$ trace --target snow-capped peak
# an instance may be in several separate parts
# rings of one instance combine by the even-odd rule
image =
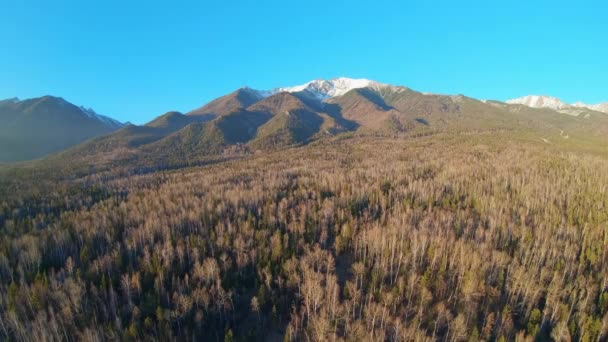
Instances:
[[[349,90],[368,87],[377,88],[386,85],[384,84],[366,79],[354,79],[341,77],[328,80],[319,79],[311,81],[301,85],[289,87],[277,88],[269,92],[271,94],[275,94],[281,92],[301,92],[305,91],[310,93],[315,97],[322,100],[346,94]]]
[[[555,97],[546,96],[530,95],[506,101],[507,103],[512,104],[519,104],[527,106],[534,108],[549,108],[555,110],[567,109],[570,105]]]

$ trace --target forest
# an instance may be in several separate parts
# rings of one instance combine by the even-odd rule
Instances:
[[[143,172],[92,174],[69,179],[24,176],[0,197],[0,340],[39,341],[171,340],[240,341],[607,341],[608,335],[608,159],[605,149],[585,149],[509,132],[422,135],[413,137],[340,136],[302,146],[265,153],[251,153],[221,162]]]

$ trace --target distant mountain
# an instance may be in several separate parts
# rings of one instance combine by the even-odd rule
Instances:
[[[111,134],[95,138],[73,148],[66,152],[68,155],[83,157],[103,153],[109,153],[134,149],[149,144],[153,143],[166,137],[173,133],[178,131],[191,124],[206,122],[213,117],[204,115],[198,116],[189,116],[178,112],[172,111],[161,115],[144,125],[140,126],[129,124]]]
[[[593,105],[577,102],[573,104],[569,104],[555,97],[538,95],[531,95],[505,101],[506,103],[513,104],[519,104],[534,108],[547,108],[562,112],[563,113],[573,115],[579,115],[583,113],[579,109],[587,109],[598,112],[608,113],[608,103],[602,103]]]
[[[608,114],[608,102],[604,103],[596,104],[586,104],[581,102],[577,102],[572,105],[575,107],[582,107],[590,109],[596,111],[606,113]]]
[[[534,108],[548,108],[556,110],[565,109],[571,106],[570,105],[557,98],[548,96],[544,96],[530,95],[506,101],[507,103],[512,104],[520,104],[528,106]]]
[[[44,97],[29,99],[21,101],[16,98],[0,101],[0,161],[4,162],[28,160],[41,157],[54,152],[59,151],[94,137],[110,133],[122,127],[122,123],[103,115],[98,114],[91,109],[77,106],[59,97],[45,96]]]

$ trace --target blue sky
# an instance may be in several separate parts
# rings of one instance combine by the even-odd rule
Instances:
[[[169,110],[187,111],[244,85],[260,89],[300,84],[315,78],[358,77],[407,86],[420,91],[466,95],[478,98],[503,100],[529,94],[548,94],[572,102],[580,100],[591,103],[608,101],[608,4],[604,1],[326,1],[164,1],[0,0],[0,98],[18,97],[27,98],[49,94],[63,97],[74,103],[92,107],[99,112],[121,120],[142,123]]]

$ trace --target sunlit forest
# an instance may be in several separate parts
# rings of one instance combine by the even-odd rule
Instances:
[[[0,339],[31,341],[172,340],[257,341],[608,341],[608,160],[604,152],[544,142],[538,138],[495,132],[475,134],[441,134],[411,137],[340,136],[303,146],[266,153],[247,153],[237,158],[207,165],[127,174],[91,175],[68,181],[47,179],[44,190],[35,191],[40,182],[23,177],[23,184],[14,185],[0,200]]]

